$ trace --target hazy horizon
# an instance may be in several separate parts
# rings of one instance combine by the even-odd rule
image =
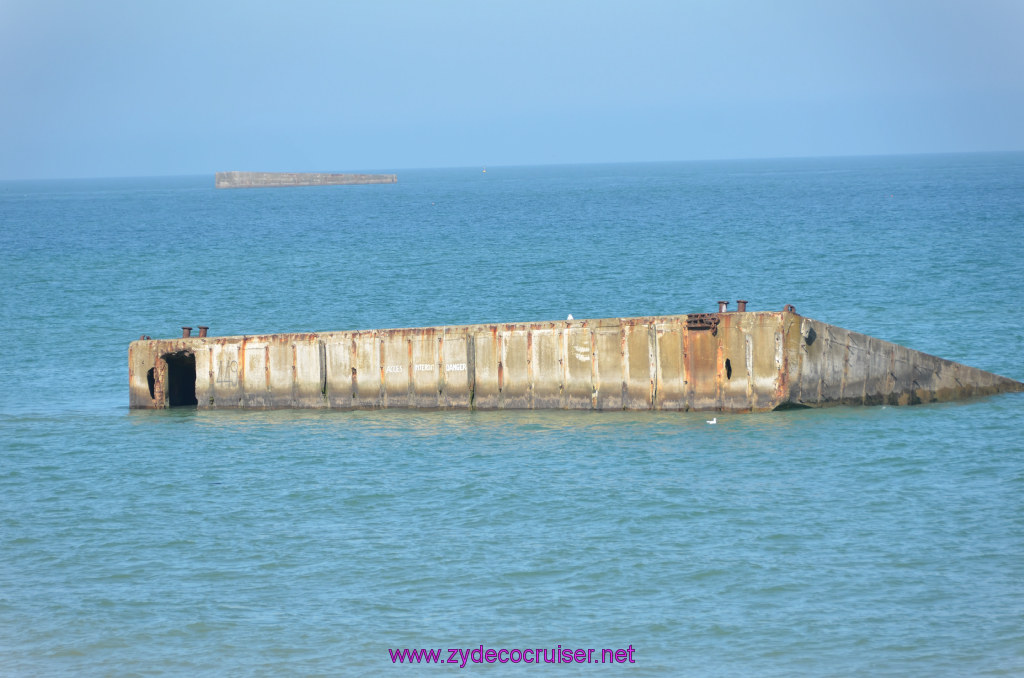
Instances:
[[[180,178],[203,177],[209,176],[211,180],[217,172],[240,171],[298,173],[353,173],[366,172],[375,173],[413,172],[437,170],[456,170],[479,171],[483,169],[497,170],[523,168],[543,168],[659,164],[701,164],[788,161],[820,161],[852,159],[934,157],[952,156],[1005,155],[1024,154],[1024,150],[1011,149],[1004,151],[970,151],[843,155],[753,157],[710,158],[669,160],[623,160],[609,161],[519,164],[467,165],[373,168],[315,168],[307,169],[247,168],[217,169],[206,172],[197,172],[173,174],[32,177],[0,178],[1,182],[36,182],[57,181]]]
[[[627,8],[611,2],[479,4],[461,0],[428,5],[404,0],[367,4],[317,2],[291,7],[268,2],[180,3],[172,7],[112,0],[82,5],[66,0],[9,0],[0,6],[0,179],[96,178],[199,175],[235,169],[270,171],[355,171],[1003,152],[1024,151],[1024,41],[1024,4],[1010,0],[866,2],[838,5],[792,0],[777,3],[640,1]]]

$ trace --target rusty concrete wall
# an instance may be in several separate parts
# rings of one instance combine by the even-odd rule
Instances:
[[[230,172],[217,172],[215,176],[215,187],[219,189],[228,188],[276,187],[301,186],[397,183],[396,174],[355,174],[257,172],[228,171]]]
[[[136,408],[168,407],[176,370],[194,358],[196,403],[199,408],[426,408],[752,411],[767,411],[783,406],[930,402],[1024,388],[1024,384],[785,312],[729,312],[710,314],[232,337],[200,337],[132,342],[129,351],[130,406]]]

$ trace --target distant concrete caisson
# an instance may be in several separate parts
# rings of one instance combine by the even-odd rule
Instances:
[[[280,187],[334,185],[377,184],[397,183],[396,174],[352,174],[252,172],[228,171],[230,172],[217,172],[215,176],[215,188],[231,188]]]
[[[129,407],[154,409],[181,406],[202,408],[397,408],[660,410],[728,412],[756,412],[797,407],[927,403],[1024,390],[1023,383],[798,315],[791,306],[776,312],[728,312],[723,301],[719,313],[310,333],[208,337],[203,326],[200,335],[169,339],[142,338],[129,346]]]

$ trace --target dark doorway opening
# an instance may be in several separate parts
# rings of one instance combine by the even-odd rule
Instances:
[[[166,393],[168,407],[194,406],[198,404],[195,391],[196,374],[195,355],[188,352],[177,353],[164,355],[163,359],[167,365],[167,382]]]

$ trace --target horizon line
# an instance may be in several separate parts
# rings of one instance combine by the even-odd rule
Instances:
[[[661,160],[633,160],[533,163],[484,163],[477,165],[462,164],[427,166],[412,166],[380,168],[336,170],[313,169],[307,170],[275,169],[243,170],[221,170],[167,174],[96,175],[36,177],[0,177],[0,182],[36,182],[176,178],[212,176],[219,172],[232,171],[247,171],[301,173],[318,173],[381,172],[447,170],[493,168],[524,168],[664,164],[688,164],[765,161],[827,160],[937,156],[1004,155],[1024,153],[1024,149],[1005,150],[953,151],[936,151],[893,153],[875,153],[775,156],[746,156]]]

